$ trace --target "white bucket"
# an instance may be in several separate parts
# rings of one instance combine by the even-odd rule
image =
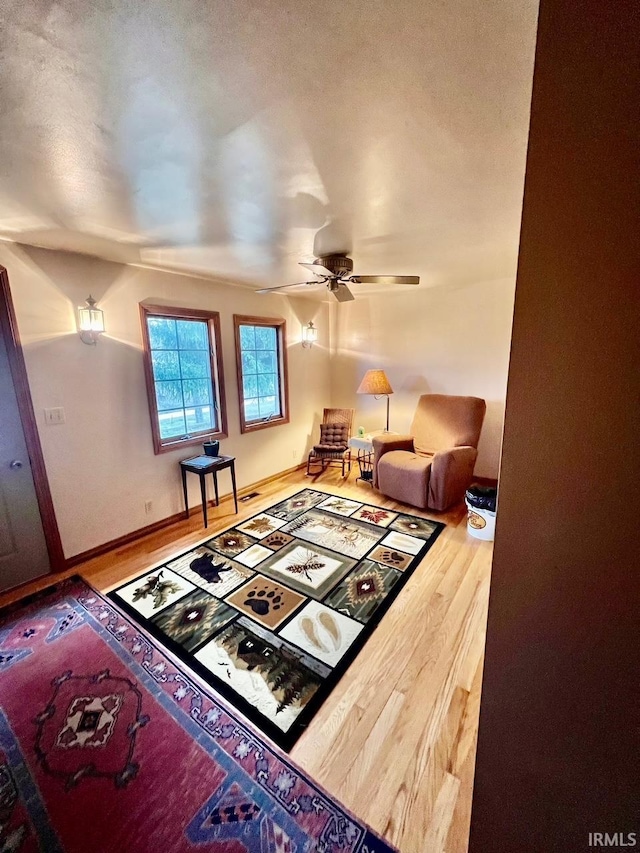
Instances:
[[[489,541],[493,541],[494,537],[496,512],[476,507],[470,506],[465,498],[468,512],[468,517],[467,532],[472,536],[479,539]]]

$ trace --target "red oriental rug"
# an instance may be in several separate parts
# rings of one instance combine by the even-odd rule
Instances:
[[[180,853],[188,851],[239,853],[387,853],[393,849],[377,837],[217,699],[176,666],[155,643],[110,602],[77,578],[3,611],[0,621],[0,851],[62,853]]]

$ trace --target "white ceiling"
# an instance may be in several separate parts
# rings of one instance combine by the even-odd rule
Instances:
[[[537,7],[535,0],[264,0],[60,0],[4,0],[0,14],[0,236],[29,244],[81,252],[113,260],[184,271],[257,287],[305,280],[297,262],[327,252],[349,250],[360,274],[419,274],[425,286],[511,276],[515,270],[524,172]]]

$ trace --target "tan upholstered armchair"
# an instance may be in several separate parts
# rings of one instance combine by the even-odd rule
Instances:
[[[475,397],[434,395],[423,395],[419,399],[409,435],[384,434],[374,437],[374,484],[383,494],[396,500],[422,509],[444,510],[461,500],[472,479],[480,434],[486,410],[485,401]]]

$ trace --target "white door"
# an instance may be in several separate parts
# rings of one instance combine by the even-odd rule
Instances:
[[[0,589],[6,589],[20,584],[49,572],[50,564],[31,469],[21,422],[4,338],[0,330]]]

